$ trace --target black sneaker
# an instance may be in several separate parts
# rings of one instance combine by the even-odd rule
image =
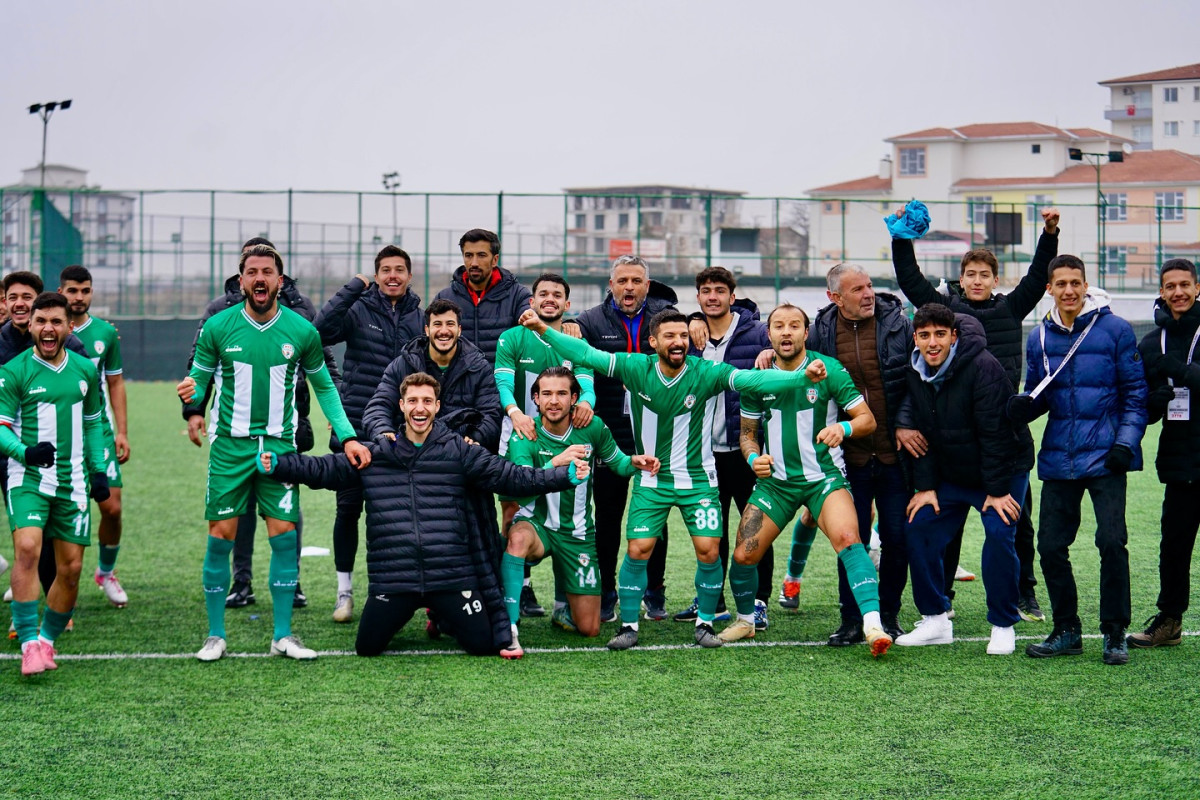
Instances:
[[[527,585],[522,588],[519,602],[520,612],[520,616],[531,617],[541,617],[545,615],[545,610],[538,602],[531,585]]]
[[[301,586],[298,581],[293,598],[293,609],[301,609],[307,607],[308,603],[307,597],[303,592]]]
[[[898,623],[898,614],[892,613],[881,613],[882,628],[894,641],[905,633]]]
[[[856,622],[848,621],[843,621],[841,625],[829,638],[827,644],[836,647],[849,646],[861,643],[865,641],[864,633],[861,621]]]
[[[1032,591],[1027,594],[1021,596],[1018,601],[1018,611],[1020,618],[1027,622],[1041,622],[1045,621],[1045,616],[1043,611],[1041,610],[1035,594]]]
[[[714,648],[722,646],[725,643],[716,635],[712,626],[708,624],[701,624],[694,627],[694,638],[697,645],[704,648]]]
[[[618,593],[615,591],[609,591],[602,594],[600,621],[604,623],[616,621],[617,617],[616,608],[618,600]]]
[[[1160,612],[1148,620],[1146,630],[1127,636],[1126,643],[1128,647],[1139,648],[1150,648],[1160,646],[1173,646],[1181,644],[1181,619]]]
[[[1066,630],[1054,629],[1044,642],[1031,644],[1026,647],[1027,656],[1038,658],[1045,658],[1066,655],[1081,655],[1083,651],[1081,632],[1078,628]]]
[[[1104,647],[1102,659],[1106,665],[1123,665],[1128,663],[1129,659],[1124,628],[1115,628],[1104,634]]]
[[[693,622],[697,619],[698,613],[698,598],[694,597],[689,606],[683,610],[672,616],[673,621],[688,622]]]
[[[665,608],[665,592],[663,588],[652,590],[648,590],[644,593],[643,600],[643,604],[645,611],[644,617],[648,620],[659,621],[666,619],[668,614]]]
[[[627,626],[622,626],[617,635],[612,638],[606,645],[609,650],[625,650],[636,646],[638,639],[638,632],[631,627]]]
[[[230,592],[227,596],[225,604],[227,608],[239,608],[254,604],[256,600],[250,581],[235,581],[232,586]]]

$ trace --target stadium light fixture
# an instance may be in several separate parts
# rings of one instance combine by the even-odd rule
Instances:
[[[396,171],[382,174],[382,184],[385,190],[391,193],[392,205],[393,230],[392,243],[399,245],[400,241],[398,231],[397,214],[396,195],[395,190],[401,186],[401,175]]]
[[[1068,148],[1068,156],[1070,160],[1079,161],[1086,161],[1094,166],[1096,175],[1097,209],[1097,245],[1099,266],[1100,286],[1104,289],[1107,272],[1106,222],[1107,215],[1106,202],[1101,186],[1101,170],[1102,158],[1110,163],[1122,163],[1125,159],[1123,150],[1111,150],[1104,153],[1085,152],[1078,148]]]
[[[56,110],[66,110],[72,107],[72,99],[61,101],[52,101],[28,106],[28,112],[32,115],[37,115],[41,117],[43,124],[43,131],[42,154],[40,166],[40,187],[44,192],[45,184],[46,154],[47,145],[48,123],[50,118]]]

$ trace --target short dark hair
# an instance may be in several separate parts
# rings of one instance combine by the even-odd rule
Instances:
[[[810,319],[806,312],[801,308],[789,302],[783,302],[769,313],[766,325],[769,329],[772,317],[777,311],[784,310],[793,310],[797,311],[801,314],[804,321],[804,327],[807,328],[810,326]]]
[[[269,240],[263,237],[254,237],[247,240],[242,246],[242,250],[258,245],[265,245],[275,250],[274,244]]]
[[[931,302],[922,306],[915,312],[912,323],[913,330],[929,327],[941,327],[955,330],[955,314],[948,306]]]
[[[434,377],[427,373],[423,372],[416,372],[406,376],[401,382],[399,386],[399,395],[402,400],[409,388],[415,386],[427,386],[433,388],[435,400],[440,399],[440,384]]]
[[[272,257],[279,272],[282,276],[284,270],[282,257],[280,253],[271,246],[262,244],[255,244],[243,250],[239,260],[239,273],[244,272],[245,264],[249,257],[256,257],[261,256],[268,257]]]
[[[470,230],[463,234],[459,241],[459,247],[461,252],[465,244],[479,242],[488,242],[491,253],[494,256],[500,254],[500,242],[498,236],[493,232],[483,229],[476,228]]]
[[[430,321],[433,316],[440,315],[450,312],[454,313],[458,321],[461,322],[461,308],[454,302],[450,300],[442,298],[437,298],[426,307],[424,318],[424,323],[427,327]]]
[[[42,292],[34,300],[31,307],[31,314],[39,310],[49,308],[62,308],[65,312],[70,307],[65,296],[57,292]]]
[[[712,266],[704,269],[697,273],[695,280],[695,284],[698,292],[705,283],[721,283],[727,286],[732,294],[736,288],[736,281],[732,273],[727,269],[720,266]]]
[[[672,323],[682,323],[686,326],[688,323],[688,318],[680,312],[674,309],[669,308],[659,312],[652,317],[649,324],[649,335],[656,337],[659,329],[663,324]]]
[[[408,253],[396,245],[388,245],[382,248],[376,256],[374,260],[374,270],[377,274],[382,260],[386,258],[397,257],[404,259],[408,271],[411,275],[412,269],[411,259]]]
[[[1197,272],[1195,264],[1190,260],[1183,258],[1173,258],[1164,262],[1160,269],[1160,287],[1162,286],[1165,274],[1170,271],[1184,271],[1188,272],[1194,282],[1197,280]]]
[[[1086,271],[1084,262],[1078,256],[1067,254],[1057,256],[1049,262],[1047,271],[1048,279],[1052,281],[1055,270],[1061,268],[1066,268],[1076,270],[1080,272],[1086,282]]]
[[[60,273],[59,281],[61,285],[68,281],[79,283],[92,282],[93,278],[89,270],[80,265],[69,265],[63,269]]]
[[[987,249],[974,249],[966,252],[962,257],[960,265],[960,273],[965,270],[966,266],[970,263],[975,262],[980,262],[987,265],[995,276],[999,276],[999,266],[998,261],[993,252]]]
[[[16,271],[4,276],[2,284],[5,295],[12,286],[17,284],[29,286],[34,289],[35,293],[42,293],[44,288],[43,280],[36,274],[28,271]]]
[[[543,378],[565,378],[569,380],[570,386],[570,393],[577,397],[581,396],[582,392],[581,386],[572,369],[568,367],[560,365],[556,365],[545,369],[539,374],[533,383],[530,390],[531,399],[538,394],[540,390],[540,383]]]
[[[536,294],[539,284],[543,282],[549,282],[561,285],[563,287],[565,296],[568,300],[570,297],[570,287],[568,283],[562,275],[554,273],[543,273],[534,281],[531,287],[531,292]]]

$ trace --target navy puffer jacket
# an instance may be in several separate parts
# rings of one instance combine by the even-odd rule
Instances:
[[[762,351],[769,348],[770,344],[765,323],[761,321],[758,307],[751,299],[739,298],[734,302],[731,310],[737,317],[737,324],[725,351],[724,362],[741,369],[753,369],[755,360]],[[740,393],[726,390],[723,395],[727,444],[735,449],[739,448],[740,432]],[[703,358],[703,352],[689,345],[689,354]]]
[[[1096,323],[1063,370],[1034,402],[1033,414],[1049,413],[1038,457],[1038,477],[1042,480],[1073,480],[1110,475],[1103,463],[1114,444],[1126,445],[1134,454],[1131,470],[1142,469],[1141,441],[1147,424],[1147,386],[1134,332],[1128,322],[1112,313],[1107,293],[1092,287],[1085,300],[1084,311],[1075,320],[1069,330],[1062,325],[1056,309],[1052,309],[1028,337],[1026,352],[1026,389],[1034,389],[1048,372],[1043,357],[1042,334],[1045,338],[1045,353],[1051,373],[1060,366],[1067,352],[1094,318]]]
[[[529,306],[531,291],[520,283],[510,271],[499,267],[500,280],[485,292],[477,306],[474,302],[465,283],[466,267],[461,265],[453,275],[451,285],[438,293],[437,298],[450,300],[457,304],[462,312],[460,322],[463,336],[480,349],[490,365],[494,365],[498,340],[503,332],[516,325],[519,317]]]

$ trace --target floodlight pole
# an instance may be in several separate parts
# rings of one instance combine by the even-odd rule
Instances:
[[[393,171],[382,175],[382,183],[385,190],[391,192],[393,231],[392,244],[398,244],[398,231],[397,212],[396,195],[395,190],[401,186],[401,175],[397,172]]]
[[[28,106],[29,114],[37,114],[42,119],[43,125],[42,153],[40,167],[40,187],[44,192],[45,184],[46,156],[48,133],[48,123],[55,110],[68,110],[72,104],[72,99],[61,101],[53,101],[42,104],[35,104]]]
[[[1068,152],[1070,160],[1086,161],[1094,167],[1096,175],[1097,207],[1097,243],[1100,283],[1101,289],[1105,288],[1107,271],[1106,225],[1107,205],[1101,186],[1101,159],[1105,159],[1110,163],[1124,161],[1124,151],[1111,151],[1104,153],[1085,152],[1075,148],[1070,148]]]

